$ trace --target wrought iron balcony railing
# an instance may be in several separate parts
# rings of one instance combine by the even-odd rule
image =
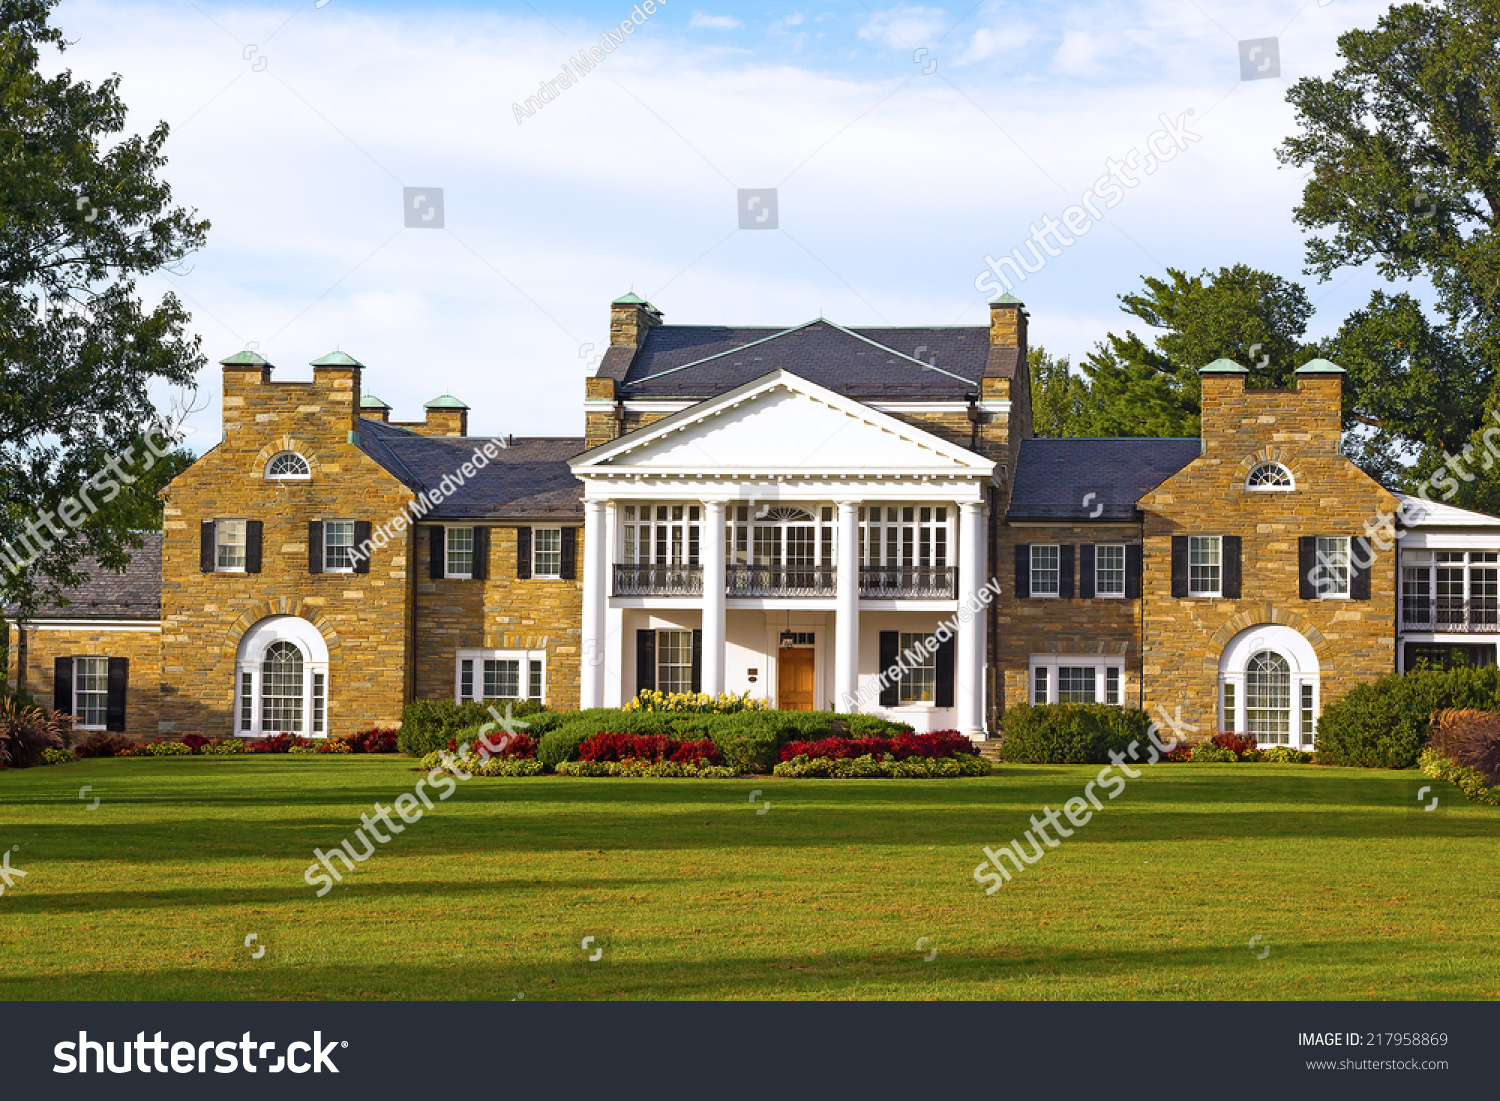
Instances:
[[[1404,630],[1440,633],[1500,633],[1500,601],[1493,597],[1467,600],[1452,598],[1432,598],[1404,596],[1402,602],[1401,626]]]
[[[951,599],[956,595],[957,567],[910,568],[862,567],[860,585],[861,596],[867,598],[900,598]]]
[[[614,564],[614,595],[618,597],[631,596],[697,596],[703,593],[703,569],[698,565]]]
[[[799,596],[816,597],[832,597],[837,592],[837,572],[834,566],[766,566],[732,565],[727,568],[727,596],[734,597]]]

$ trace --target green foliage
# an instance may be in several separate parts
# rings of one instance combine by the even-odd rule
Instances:
[[[179,741],[164,740],[150,743],[138,747],[133,751],[134,756],[168,757],[173,756],[192,756],[193,752],[190,747]]]
[[[573,713],[547,711],[543,705],[534,701],[472,701],[460,705],[449,699],[412,701],[403,709],[401,726],[397,739],[398,750],[407,756],[422,757],[436,750],[446,749],[450,740],[493,720],[489,710],[491,706],[502,716],[508,714],[527,723],[526,732],[538,736],[567,720]]]
[[[1429,747],[1422,752],[1419,759],[1420,768],[1425,775],[1457,785],[1470,801],[1492,806],[1500,806],[1500,786],[1490,786],[1488,778],[1478,769],[1463,765],[1443,756],[1435,749]]]
[[[668,761],[646,762],[638,760],[620,761],[580,761],[559,762],[556,771],[563,775],[583,777],[675,778],[728,779],[738,776],[738,770],[727,766],[702,765]]]
[[[775,776],[790,778],[830,778],[839,779],[894,778],[902,779],[951,778],[989,775],[992,767],[984,759],[972,754],[958,754],[951,758],[909,758],[901,762],[890,758],[876,760],[871,754],[855,758],[811,758],[801,755],[775,765],[773,772]]]
[[[1058,438],[1085,435],[1085,408],[1089,395],[1089,388],[1083,377],[1072,372],[1068,357],[1056,358],[1048,354],[1044,347],[1038,346],[1028,351],[1033,425],[1033,435],[1043,438]]]
[[[201,754],[212,755],[238,755],[248,752],[244,740],[232,737],[221,741],[208,743],[201,748]]]
[[[145,432],[161,424],[149,391],[164,383],[190,389],[204,361],[186,309],[169,289],[148,309],[136,281],[173,268],[204,243],[208,224],[173,203],[169,186],[159,178],[168,129],[160,123],[146,136],[128,134],[118,75],[95,84],[77,80],[57,56],[69,45],[48,19],[56,0],[6,0],[0,25],[0,389],[0,544],[20,550],[22,569],[0,569],[0,604],[15,603],[24,614],[82,581],[81,561],[92,555],[104,569],[121,570],[140,543],[139,530],[159,525],[162,507],[156,493],[175,469],[145,449]],[[69,539],[46,533],[48,520],[67,500],[83,503],[79,517],[97,508]]]
[[[42,753],[42,764],[47,765],[54,765],[72,763],[78,760],[77,756],[70,750],[54,747],[46,747]]]
[[[575,759],[583,741],[597,733],[672,734],[678,729],[678,719],[669,713],[646,711],[630,712],[609,708],[596,708],[571,714],[565,721],[543,735],[539,742],[537,757],[550,770],[563,762]]]
[[[1148,747],[1147,733],[1149,720],[1145,712],[1137,709],[1097,704],[1018,704],[1006,709],[1002,721],[1003,736],[1001,750],[1004,760],[1022,763],[1055,764],[1108,764],[1110,751],[1125,753],[1132,742]]]
[[[1190,751],[1189,760],[1193,762],[1206,763],[1234,763],[1240,759],[1235,752],[1227,748],[1216,745],[1211,742],[1203,742],[1193,746]]]
[[[1311,761],[1312,754],[1297,750],[1285,745],[1274,745],[1262,750],[1261,760],[1267,763],[1286,764],[1307,763]]]
[[[1433,713],[1448,708],[1500,711],[1500,668],[1490,666],[1482,668],[1461,667],[1446,671],[1425,668],[1356,685],[1347,694],[1324,708],[1317,727],[1317,759],[1319,763],[1345,766],[1402,769],[1414,766],[1427,740]]]

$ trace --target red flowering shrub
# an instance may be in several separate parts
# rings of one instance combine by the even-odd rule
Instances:
[[[251,753],[287,753],[293,746],[312,747],[311,741],[289,733],[283,733],[250,741],[248,748]]]
[[[580,760],[609,762],[627,759],[637,759],[655,762],[661,761],[667,754],[672,743],[668,736],[603,732],[590,736],[581,743],[579,750]]]
[[[701,740],[678,742],[671,745],[669,758],[672,762],[684,764],[696,764],[703,760],[712,765],[722,764],[722,758],[718,748],[710,738]]]
[[[503,759],[534,759],[537,751],[537,740],[525,732],[507,733],[498,729],[486,733],[472,745],[473,752],[479,752],[487,746],[491,757]]]
[[[974,747],[969,739],[955,731],[942,731],[916,735],[908,731],[891,738],[855,738],[831,737],[814,741],[796,740],[785,743],[780,752],[780,761],[789,761],[796,757],[839,759],[855,758],[868,755],[879,761],[889,757],[899,760],[911,758],[950,758],[959,753],[975,753]]]
[[[1174,762],[1186,762],[1191,760],[1191,746],[1185,743],[1176,746],[1171,750],[1165,754],[1164,760]]]
[[[79,758],[107,758],[121,755],[123,751],[131,748],[133,744],[129,739],[121,735],[96,730],[86,735],[74,751]]]
[[[1246,734],[1242,735],[1227,731],[1217,734],[1213,739],[1213,743],[1222,748],[1227,749],[1235,754],[1237,759],[1243,760],[1256,754],[1257,750],[1255,741],[1253,736]]]
[[[211,739],[199,734],[191,733],[183,736],[181,740],[183,744],[187,745],[194,754],[199,754],[204,746],[210,743]]]
[[[393,729],[373,727],[358,732],[348,739],[352,753],[397,753],[397,731]]]
[[[959,753],[975,754],[975,747],[969,739],[956,731],[948,730],[923,734],[905,733],[889,739],[891,755],[898,760],[904,760],[910,757],[927,758],[950,758]]]

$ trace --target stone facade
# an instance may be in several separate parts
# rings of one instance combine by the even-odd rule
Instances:
[[[53,708],[54,664],[58,657],[102,657],[125,658],[129,661],[126,691],[125,735],[135,738],[157,733],[162,692],[160,631],[151,624],[92,625],[29,627],[23,635],[14,623],[9,625],[9,682],[25,688],[43,707]]]

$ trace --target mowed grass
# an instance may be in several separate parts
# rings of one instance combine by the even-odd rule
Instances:
[[[1007,766],[990,778],[938,781],[472,779],[319,899],[302,877],[314,848],[338,845],[377,800],[388,805],[418,779],[409,759],[375,757],[250,757],[96,761],[0,774],[0,843],[25,875],[0,897],[0,999],[392,999],[812,998],[989,999],[1490,998],[1500,996],[1500,811],[1471,805],[1445,784],[1438,812],[1412,810],[1418,774],[1263,765],[1162,765],[1149,769],[1093,821],[991,897],[971,877],[983,847],[1019,836],[1032,814],[1079,794],[1096,767]]]

